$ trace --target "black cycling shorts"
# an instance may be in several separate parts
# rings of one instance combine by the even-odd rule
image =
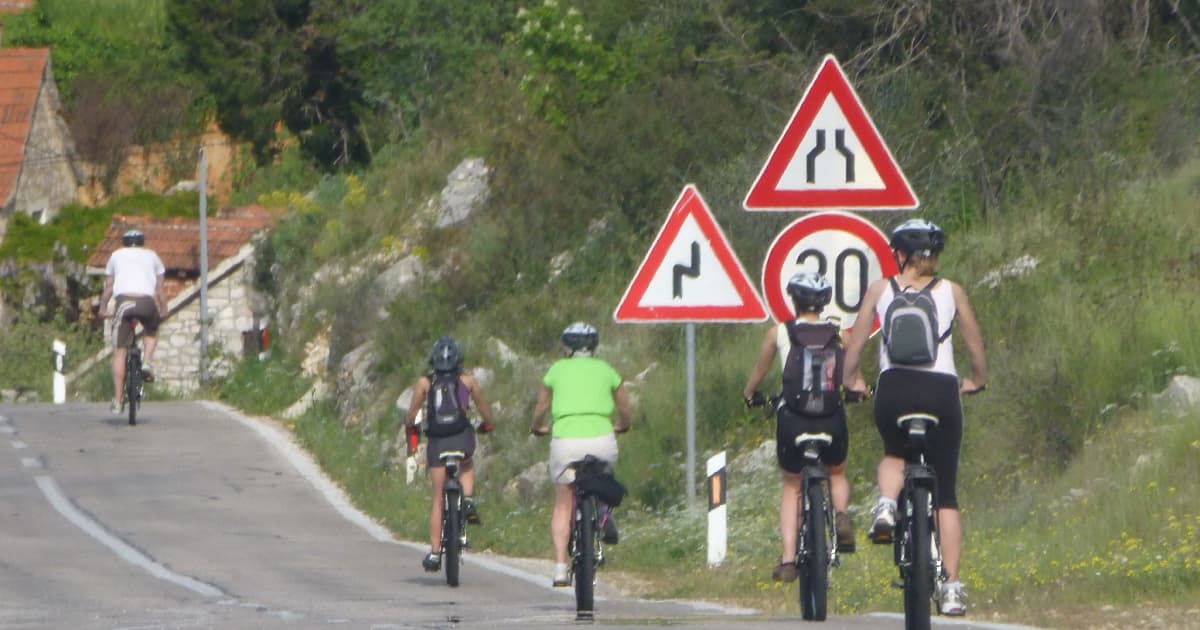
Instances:
[[[876,425],[883,440],[885,455],[904,458],[909,454],[904,433],[896,424],[898,417],[911,413],[926,413],[938,417],[939,425],[927,434],[927,447],[926,460],[935,470],[937,477],[935,505],[940,508],[957,508],[956,485],[957,470],[962,437],[963,419],[957,376],[938,372],[892,367],[881,374],[875,392],[874,412]]]
[[[803,453],[794,443],[796,436],[805,433],[829,433],[833,439],[832,443],[823,449],[819,458],[826,466],[835,466],[843,464],[847,459],[849,437],[844,408],[839,407],[838,411],[832,415],[820,417],[805,416],[794,412],[782,406],[777,413],[776,449],[779,466],[787,472],[800,473],[805,463]]]
[[[476,437],[473,429],[468,424],[468,429],[457,434],[443,437],[428,437],[426,448],[426,462],[427,468],[433,468],[444,467],[444,463],[440,459],[441,453],[449,451],[463,451],[465,456],[463,461],[469,461],[476,449]]]

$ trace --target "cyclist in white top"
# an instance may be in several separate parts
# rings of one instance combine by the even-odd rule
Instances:
[[[117,415],[123,411],[123,402],[126,354],[133,332],[125,323],[132,318],[140,321],[143,327],[144,345],[143,378],[148,382],[155,380],[151,362],[157,341],[157,332],[161,319],[167,315],[167,303],[164,286],[165,267],[156,252],[144,247],[145,237],[140,230],[133,229],[124,233],[122,241],[125,246],[113,252],[106,266],[106,277],[101,297],[99,314],[101,318],[113,317],[113,343],[112,371],[115,393],[109,410]],[[115,295],[115,311],[108,311],[108,301]]]
[[[882,343],[880,350],[880,373],[876,388],[875,421],[884,443],[885,454],[877,469],[880,498],[872,513],[873,523],[869,536],[875,543],[890,542],[896,520],[896,501],[904,483],[905,437],[896,425],[896,419],[905,413],[925,412],[937,416],[940,424],[929,433],[927,457],[937,474],[936,508],[946,580],[937,596],[942,614],[956,616],[966,613],[965,594],[958,574],[963,538],[955,489],[963,420],[961,396],[977,393],[986,387],[987,372],[981,331],[963,288],[955,282],[936,277],[938,256],[945,246],[945,234],[937,225],[921,219],[910,219],[894,229],[890,244],[900,270],[896,276],[875,281],[868,289],[859,308],[860,318],[880,317],[881,323],[896,291],[928,291],[936,309],[936,320],[945,332],[939,340],[935,360],[927,365],[893,365]],[[866,394],[867,388],[860,369],[860,355],[871,331],[871,326],[854,326],[846,348],[843,384],[848,391]],[[954,362],[950,326],[953,322],[964,343],[970,360],[971,376],[959,380]]]

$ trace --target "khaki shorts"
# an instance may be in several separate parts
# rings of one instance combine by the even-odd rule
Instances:
[[[156,336],[160,322],[159,313],[154,298],[147,296],[123,296],[116,297],[115,314],[112,320],[114,347],[120,348],[128,346],[132,340],[134,332],[127,324],[128,320],[135,319],[141,322],[145,335]]]
[[[566,485],[574,481],[573,471],[566,470],[570,464],[583,459],[587,455],[592,455],[615,466],[618,454],[616,437],[614,433],[609,433],[601,436],[589,438],[555,438],[551,440],[549,465],[551,481],[556,484]]]

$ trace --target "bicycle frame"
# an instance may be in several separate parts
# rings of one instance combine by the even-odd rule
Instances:
[[[840,564],[837,552],[837,540],[829,472],[819,459],[821,450],[832,443],[832,436],[827,433],[809,434],[805,433],[795,437],[795,445],[801,449],[806,462],[801,471],[801,509],[802,521],[797,533],[797,553],[796,562],[800,578],[799,593],[802,615],[807,620],[825,620],[829,571]]]
[[[466,533],[466,522],[462,512],[462,487],[458,475],[460,464],[465,455],[462,451],[447,451],[440,454],[440,459],[445,463],[446,477],[443,487],[442,529],[441,533],[442,553],[444,558],[447,583],[451,586],[458,586],[462,551],[468,544]]]
[[[594,617],[594,588],[596,581],[596,570],[603,562],[603,547],[600,535],[599,501],[595,496],[571,483],[573,502],[572,509],[573,521],[568,544],[568,552],[572,559],[571,570],[576,593],[577,614],[576,619],[580,621],[591,621]],[[583,461],[572,463],[571,468],[576,469]]]
[[[130,330],[131,340],[127,348],[125,363],[125,397],[128,408],[128,424],[135,425],[137,413],[143,395],[141,366],[142,362],[141,349],[138,343],[136,332],[137,320],[129,319],[126,323]]]

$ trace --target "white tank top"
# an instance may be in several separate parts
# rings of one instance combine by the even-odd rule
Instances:
[[[943,279],[929,292],[936,306],[939,330],[937,334],[942,335],[949,329],[956,316],[956,310],[951,284]],[[939,372],[957,376],[955,365],[952,340],[953,335],[949,335],[938,345],[937,358],[932,366],[896,366],[910,369]],[[887,308],[895,295],[890,282],[885,287],[875,308],[879,321],[883,321]],[[881,341],[879,364],[881,373],[893,367],[887,355],[886,348]],[[901,284],[902,291],[908,288]],[[897,276],[897,283],[901,282]]]

